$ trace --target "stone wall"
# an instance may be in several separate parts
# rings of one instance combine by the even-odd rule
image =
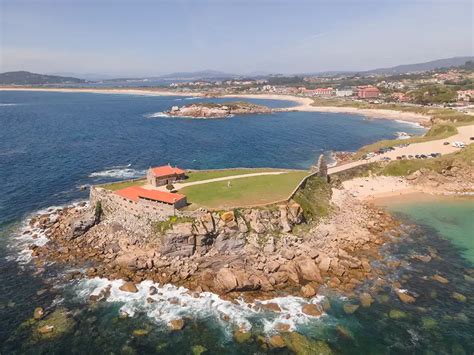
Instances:
[[[123,226],[124,228],[139,234],[148,235],[151,231],[151,222],[166,220],[171,216],[178,212],[172,206],[155,202],[144,200],[140,200],[136,202],[126,199],[112,192],[101,187],[92,186],[90,192],[90,201],[92,208],[100,201],[102,207],[104,218],[111,221],[116,222]]]

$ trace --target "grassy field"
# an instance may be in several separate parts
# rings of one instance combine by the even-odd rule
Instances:
[[[112,191],[116,191],[122,189],[132,186],[141,186],[145,184],[146,183],[146,179],[140,179],[138,180],[128,181],[118,182],[102,185],[101,187]]]
[[[244,168],[240,169],[233,169],[213,170],[209,170],[191,171],[187,174],[188,178],[183,182],[186,183],[200,181],[217,178],[239,175],[249,174],[262,172],[266,172],[285,171],[285,169],[258,168]]]
[[[228,181],[223,181],[190,186],[183,188],[179,192],[186,195],[190,209],[194,209],[202,207],[217,210],[222,209],[260,205],[278,201],[287,198],[297,185],[308,173],[307,171],[293,171],[279,175],[256,176],[252,177],[229,180],[232,186],[228,187]]]

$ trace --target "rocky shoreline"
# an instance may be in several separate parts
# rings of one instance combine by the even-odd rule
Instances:
[[[229,211],[223,213],[207,212],[193,222],[185,221],[175,224],[157,237],[144,238],[125,229],[115,222],[97,219],[92,208],[84,204],[52,211],[32,218],[29,225],[47,235],[49,241],[43,246],[32,246],[32,253],[35,262],[39,268],[50,261],[85,269],[84,273],[74,272],[67,275],[66,279],[98,277],[126,280],[124,291],[135,292],[137,283],[146,280],[152,280],[161,285],[171,283],[198,292],[211,291],[227,299],[245,298],[250,300],[271,298],[276,296],[295,295],[307,298],[314,297],[320,288],[330,288],[349,294],[366,281],[377,277],[381,272],[370,263],[375,260],[380,260],[379,247],[392,237],[398,236],[398,222],[385,212],[358,202],[344,190],[333,189],[331,216],[316,224],[304,223],[301,207],[294,202],[275,211],[251,209],[237,213]],[[321,313],[320,309],[306,310],[310,313]],[[275,230],[275,226],[281,226],[281,230]]]
[[[256,114],[271,113],[273,110],[266,106],[254,104],[246,102],[229,102],[220,104],[214,103],[197,103],[186,105],[180,107],[174,106],[168,111],[164,112],[166,115],[176,117],[187,117],[199,119],[218,118],[227,118],[236,115]]]

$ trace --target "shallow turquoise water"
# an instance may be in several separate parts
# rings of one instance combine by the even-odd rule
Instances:
[[[446,199],[436,200],[436,199],[424,201],[412,201],[403,203],[399,202],[393,203],[388,206],[389,210],[409,216],[409,219],[418,224],[430,227],[440,234],[439,235],[449,240],[460,249],[462,255],[474,265],[474,198],[462,198],[454,199]]]

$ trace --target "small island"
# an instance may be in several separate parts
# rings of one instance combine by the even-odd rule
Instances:
[[[254,104],[246,102],[229,102],[225,103],[195,103],[178,107],[179,106],[174,106],[168,111],[165,114],[176,117],[186,117],[202,119],[215,118],[227,118],[236,115],[272,113],[272,109],[266,106]]]

